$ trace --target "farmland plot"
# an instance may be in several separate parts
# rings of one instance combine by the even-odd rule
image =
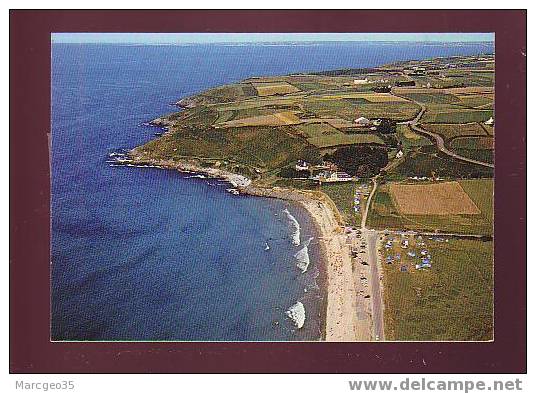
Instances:
[[[444,182],[435,184],[390,184],[390,192],[394,197],[398,209],[402,214],[417,215],[440,215],[463,214],[479,214],[481,213],[477,206],[465,192],[458,182]]]
[[[281,95],[298,92],[300,91],[298,88],[288,83],[289,82],[278,82],[258,83],[260,82],[253,83],[253,85],[257,91],[258,95],[261,96]]]

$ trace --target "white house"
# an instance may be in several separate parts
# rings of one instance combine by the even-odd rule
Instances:
[[[295,166],[295,169],[298,171],[308,171],[309,169],[309,165],[307,162],[303,161],[299,160]]]
[[[403,157],[403,151],[401,150],[399,150],[396,155],[396,159],[397,157],[398,159],[402,157]]]
[[[368,78],[363,78],[365,79],[354,79],[354,84],[358,85],[365,84],[369,83]]]
[[[364,117],[360,117],[354,120],[355,123],[360,126],[367,126],[371,124],[370,120]]]
[[[313,178],[313,179],[318,180],[322,182],[341,182],[352,181],[353,179],[350,175],[344,172],[335,172],[325,171],[314,177]]]
[[[489,119],[488,120],[484,122],[484,124],[489,125],[494,125],[494,121],[493,117],[489,117],[491,118]]]
[[[296,164],[296,170],[299,171],[308,171],[309,169],[309,163],[306,163],[308,162],[302,160],[298,160],[298,161]]]

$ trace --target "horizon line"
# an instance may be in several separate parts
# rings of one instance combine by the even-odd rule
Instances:
[[[61,32],[51,34],[51,43],[90,43],[103,44],[107,43],[126,44],[166,44],[170,45],[193,44],[214,44],[219,43],[223,44],[258,43],[304,43],[327,42],[355,42],[440,43],[494,43],[494,33],[80,33]]]
[[[225,41],[217,42],[185,42],[169,43],[147,42],[99,42],[95,41],[79,42],[57,42],[52,41],[53,44],[90,44],[113,45],[169,45],[173,46],[190,45],[196,45],[231,44],[235,45],[262,44],[300,44],[323,43],[403,43],[411,44],[412,43],[437,44],[494,44],[494,41],[353,41],[331,40],[326,40],[324,41],[283,41],[241,42]]]

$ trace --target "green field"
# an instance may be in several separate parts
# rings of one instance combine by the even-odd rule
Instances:
[[[302,124],[295,127],[300,131],[306,135],[306,137],[310,138],[319,137],[324,135],[328,135],[341,134],[341,132],[334,127],[327,123],[310,123],[306,124]]]
[[[345,134],[339,133],[337,134],[325,135],[309,138],[308,137],[307,141],[315,146],[320,148],[324,148],[334,146],[357,144],[368,144],[372,143],[384,145],[384,141],[375,134]]]
[[[459,71],[453,71],[450,75],[447,72],[448,80],[452,84],[462,84],[465,86],[494,87],[494,73],[464,72],[461,76]]]
[[[488,150],[492,150],[494,141],[493,137],[485,136],[480,137],[459,137],[451,140],[449,144],[451,148],[458,149]]]
[[[245,166],[262,168],[268,170],[279,168],[294,163],[300,156],[303,151],[309,147],[306,141],[302,138],[291,136],[290,127],[262,127],[251,127],[229,128],[216,130],[208,128],[197,127],[193,130],[179,132],[156,139],[136,149],[136,153],[145,153],[148,157],[164,159],[177,159],[188,157],[236,161]]]
[[[373,197],[373,199],[369,213],[367,217],[367,221],[366,226],[375,229],[404,228],[406,223],[403,217],[399,214],[388,190],[387,185],[380,185]]]
[[[244,84],[230,84],[210,89],[196,96],[195,98],[197,103],[206,104],[221,103],[235,101],[239,99],[242,99],[256,96],[256,92],[252,89],[250,85]]]
[[[384,103],[374,103],[358,105],[358,112],[359,116],[354,117],[364,116],[370,119],[377,118],[389,118],[398,121],[404,121],[413,119],[418,113],[420,109],[416,104],[409,102],[386,102]]]
[[[386,338],[392,340],[422,341],[429,340],[462,341],[480,341],[493,339],[493,242],[473,240],[451,240],[447,242],[428,242],[427,247],[432,257],[432,268],[428,270],[412,270],[402,273],[396,263],[392,265],[383,264],[385,297],[385,307],[384,318]]]
[[[219,111],[219,115],[216,121],[215,120],[215,124],[217,124],[232,120],[235,118],[236,114],[237,111],[231,110],[228,110],[224,111]]]
[[[485,121],[494,116],[494,110],[469,110],[471,109],[463,110],[444,110],[446,108],[436,107],[432,109],[427,110],[421,119],[423,123],[460,123],[481,122]]]
[[[285,105],[272,105],[258,106],[248,105],[236,106],[231,109],[224,107],[218,110],[219,116],[215,124],[217,125],[224,122],[249,118],[259,116],[270,115],[276,112],[282,112],[299,110],[300,108],[292,103],[290,102]]]
[[[331,198],[337,207],[337,208],[343,217],[347,225],[359,227],[361,224],[361,214],[354,213],[353,205],[354,192],[357,184],[353,182],[348,182],[346,183],[326,183],[322,185],[321,190]]]
[[[453,149],[453,152],[463,157],[476,160],[483,162],[493,164],[494,160],[494,150],[486,149],[477,150],[475,149]]]
[[[274,181],[266,185],[277,187],[297,189],[304,190],[318,190],[318,183],[312,180],[301,180],[281,178]]]
[[[427,104],[459,104],[460,100],[455,95],[443,93],[439,91],[438,92],[422,93],[404,93],[403,96],[415,101]]]
[[[437,176],[447,178],[468,178],[493,177],[493,169],[474,164],[469,163],[454,159],[446,155],[437,152],[436,146],[424,146],[416,151],[409,151],[406,155],[406,159],[399,165],[390,171],[387,176],[388,179],[403,179],[416,176],[421,177],[430,177],[434,174]]]
[[[392,102],[370,103],[362,103],[361,100],[353,101],[346,99],[316,99],[312,97],[305,101],[304,106],[307,111],[312,112],[325,117],[329,116],[341,118],[352,121],[361,116],[371,119],[376,118],[385,117],[400,121],[412,119],[419,111],[419,106],[410,102]]]
[[[460,180],[459,182],[462,187],[481,211],[483,215],[488,221],[491,229],[493,225],[494,209],[493,199],[494,191],[494,183],[493,179],[474,179],[470,180]]]
[[[408,229],[427,231],[436,231],[436,230],[444,232],[465,234],[486,235],[492,235],[493,231],[493,224],[488,221],[484,215],[435,215],[415,216],[409,215],[404,217],[404,227]]]
[[[493,179],[487,179],[459,180],[461,186],[481,211],[481,214],[437,215],[404,215],[399,212],[389,192],[387,184],[380,185],[374,197],[369,215],[367,219],[367,226],[376,229],[401,229],[423,231],[436,231],[466,234],[493,235]],[[422,181],[417,184],[426,184]]]
[[[491,97],[487,95],[468,95],[464,96],[459,96],[461,103],[465,106],[473,108],[477,107],[481,107],[485,105],[488,105],[493,104],[493,99],[492,95]],[[488,109],[490,108],[485,108]]]
[[[427,138],[414,132],[408,125],[397,125],[397,138],[401,141],[404,148],[410,148],[423,146],[432,145],[432,142]]]
[[[303,97],[295,95],[290,96],[280,96],[274,97],[270,96],[266,97],[256,97],[253,99],[241,100],[237,102],[225,103],[217,105],[211,105],[219,110],[232,110],[237,111],[255,108],[262,108],[265,110],[288,110],[299,109],[302,101]]]
[[[342,98],[345,100],[355,105],[366,104],[371,102],[364,98]]]
[[[293,82],[293,85],[303,91],[314,91],[318,90],[327,89],[331,87],[329,84],[326,84],[318,82],[314,82],[314,81],[309,82],[303,81],[305,82]]]
[[[487,132],[480,125],[475,123],[469,124],[426,124],[422,126],[425,130],[441,135],[446,142],[450,139],[455,137],[464,136],[488,136]]]
[[[312,97],[305,101],[304,106],[305,110],[315,114],[320,117],[338,117],[352,121],[357,118],[357,106],[346,100],[324,100],[313,98]]]

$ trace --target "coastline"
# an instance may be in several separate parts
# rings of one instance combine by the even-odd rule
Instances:
[[[250,178],[222,169],[203,166],[195,160],[185,160],[181,161],[149,159],[135,155],[134,150],[130,155],[127,165],[150,166],[190,173],[203,174],[210,178],[217,178],[228,182],[242,194],[261,197],[280,199],[297,203],[309,214],[318,230],[322,261],[326,277],[326,296],[325,317],[322,323],[322,337],[325,341],[340,342],[371,341],[369,322],[365,320],[359,320],[357,315],[358,301],[355,275],[353,271],[349,247],[342,227],[343,223],[342,218],[334,204],[325,194],[319,192],[289,189],[278,187],[265,188],[252,185]]]
[[[358,320],[358,295],[356,285],[356,277],[354,273],[350,256],[350,250],[346,241],[346,236],[341,228],[329,203],[312,199],[299,202],[308,211],[318,228],[321,235],[319,239],[324,257],[325,267],[327,274],[327,302],[325,324],[325,341],[332,342],[342,342],[371,341],[370,327],[366,320]]]

